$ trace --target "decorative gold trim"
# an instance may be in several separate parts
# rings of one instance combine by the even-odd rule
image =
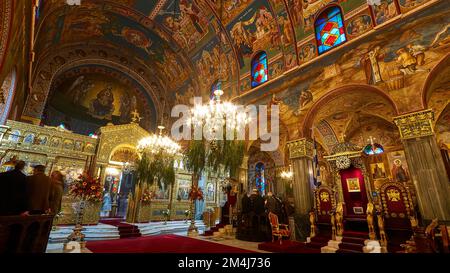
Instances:
[[[434,111],[431,109],[427,109],[427,110],[411,113],[395,117],[393,120],[398,128],[402,139],[408,139],[429,136],[434,135],[433,124],[434,118]]]
[[[287,145],[289,149],[289,158],[292,159],[303,157],[307,157],[312,158],[313,156],[313,144],[311,140],[304,138],[292,141],[287,142]]]

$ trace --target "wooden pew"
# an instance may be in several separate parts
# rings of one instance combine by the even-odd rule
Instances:
[[[35,215],[31,216],[0,216],[0,253],[45,253],[53,221],[54,215]]]

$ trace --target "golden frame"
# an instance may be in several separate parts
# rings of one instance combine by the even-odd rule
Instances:
[[[360,184],[359,182],[359,178],[347,178],[346,180],[348,192],[361,192]]]

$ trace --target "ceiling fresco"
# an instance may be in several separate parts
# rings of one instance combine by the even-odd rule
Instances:
[[[218,79],[223,82],[222,86],[228,96],[234,96],[249,89],[250,58],[260,50],[267,51],[271,66],[270,79],[280,76],[283,72],[296,66],[300,57],[304,60],[315,55],[315,47],[302,46],[301,55],[295,44],[312,34],[311,21],[314,15],[327,5],[334,2],[341,4],[344,12],[349,12],[366,3],[362,0],[351,1],[315,0],[302,1],[288,0],[157,0],[152,1],[140,0],[121,0],[111,1],[83,0],[80,6],[67,6],[64,0],[43,1],[39,9],[38,34],[36,40],[36,51],[38,55],[57,46],[79,42],[90,43],[95,40],[116,46],[118,50],[126,49],[137,53],[136,57],[153,69],[160,80],[167,83],[167,89],[179,93],[184,93],[183,87],[190,76],[203,94],[207,95],[212,84]]]
[[[97,65],[95,66],[82,66],[71,69],[60,75],[52,84],[46,116],[46,122],[54,126],[60,124],[52,124],[64,117],[63,120],[71,120],[72,126],[77,126],[77,130],[82,133],[87,133],[87,131],[95,131],[88,125],[88,129],[84,128],[79,128],[81,123],[87,123],[99,127],[111,122],[115,124],[126,124],[131,122],[133,118],[139,116],[141,126],[149,130],[156,128],[156,113],[155,104],[140,84],[117,70],[112,68]]]

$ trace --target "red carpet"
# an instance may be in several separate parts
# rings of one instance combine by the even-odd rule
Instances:
[[[94,253],[255,253],[251,251],[210,242],[192,238],[170,234],[168,235],[162,235],[143,237],[132,239],[125,239],[101,241],[88,241],[86,247]]]
[[[141,236],[140,230],[139,230],[138,226],[133,225],[126,223],[122,223],[123,219],[111,219],[105,220],[107,219],[103,219],[98,222],[105,224],[112,225],[118,227],[120,238],[124,238],[139,237]]]

